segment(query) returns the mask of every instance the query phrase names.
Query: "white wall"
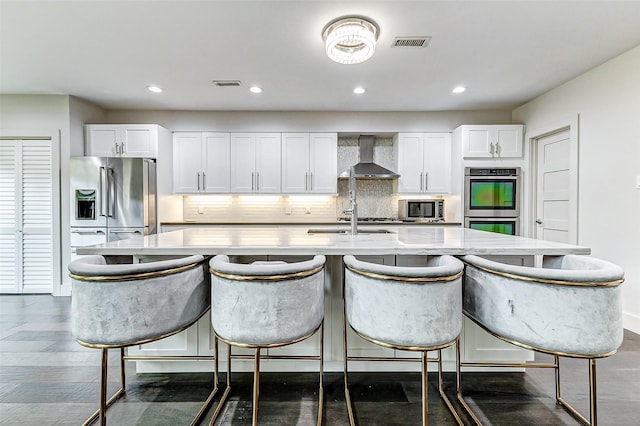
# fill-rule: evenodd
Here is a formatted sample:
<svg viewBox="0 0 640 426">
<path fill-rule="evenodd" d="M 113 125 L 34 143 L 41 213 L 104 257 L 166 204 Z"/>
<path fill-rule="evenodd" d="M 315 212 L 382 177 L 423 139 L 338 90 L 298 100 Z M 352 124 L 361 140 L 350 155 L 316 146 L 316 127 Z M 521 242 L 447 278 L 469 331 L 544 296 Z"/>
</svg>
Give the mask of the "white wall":
<svg viewBox="0 0 640 426">
<path fill-rule="evenodd" d="M 53 134 L 59 135 L 59 141 L 58 146 L 53 146 L 54 152 L 57 152 L 62 176 L 69 157 L 69 96 L 50 95 L 44 96 L 36 95 L 32 96 L 0 95 L 0 127 L 7 136 L 14 130 L 20 131 L 20 135 L 39 136 L 47 136 Z M 65 295 L 67 290 L 61 287 L 61 276 L 64 268 L 60 267 L 53 281 L 53 295 Z M 60 182 L 61 200 L 66 200 L 68 196 L 68 186 L 61 178 Z M 69 238 L 67 234 L 66 238 L 60 239 L 54 238 L 54 244 L 59 244 L 60 248 L 69 246 Z M 53 220 L 60 220 L 60 229 L 69 229 L 68 228 L 68 214 L 65 228 L 63 217 L 56 215 Z M 63 212 L 68 204 L 63 201 L 60 205 Z M 61 237 L 66 234 L 61 232 Z"/>
<path fill-rule="evenodd" d="M 631 50 L 527 103 L 513 111 L 513 121 L 526 123 L 527 128 L 540 129 L 558 122 L 567 117 L 579 115 L 579 198 L 578 243 L 592 248 L 592 255 L 619 264 L 625 271 L 626 280 L 623 286 L 624 327 L 640 334 L 640 227 L 640 189 L 635 188 L 636 176 L 640 176 L 640 46 Z"/>
</svg>

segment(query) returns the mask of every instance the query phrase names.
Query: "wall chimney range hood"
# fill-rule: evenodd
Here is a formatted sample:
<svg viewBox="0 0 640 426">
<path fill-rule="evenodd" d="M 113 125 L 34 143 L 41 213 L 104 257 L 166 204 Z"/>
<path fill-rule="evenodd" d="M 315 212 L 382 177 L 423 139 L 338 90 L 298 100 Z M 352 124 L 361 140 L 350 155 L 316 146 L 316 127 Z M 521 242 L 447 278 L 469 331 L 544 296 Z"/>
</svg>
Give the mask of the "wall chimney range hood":
<svg viewBox="0 0 640 426">
<path fill-rule="evenodd" d="M 373 162 L 374 142 L 374 135 L 360 135 L 358 139 L 359 149 L 359 162 L 353 166 L 356 179 L 396 179 L 400 177 L 400 175 Z M 347 170 L 339 174 L 339 178 L 349 178 L 349 171 Z"/>
</svg>

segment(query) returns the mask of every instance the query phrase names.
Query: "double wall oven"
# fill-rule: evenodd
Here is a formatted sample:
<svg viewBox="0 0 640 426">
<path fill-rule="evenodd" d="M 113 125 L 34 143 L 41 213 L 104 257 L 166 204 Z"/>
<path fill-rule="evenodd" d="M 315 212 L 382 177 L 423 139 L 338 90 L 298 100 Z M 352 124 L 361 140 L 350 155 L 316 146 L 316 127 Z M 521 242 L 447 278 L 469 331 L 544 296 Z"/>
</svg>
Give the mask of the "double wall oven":
<svg viewBox="0 0 640 426">
<path fill-rule="evenodd" d="M 464 205 L 465 227 L 475 229 L 514 235 L 520 235 L 520 225 L 519 221 L 520 207 L 521 171 L 519 167 L 509 168 L 480 168 L 466 167 L 465 172 L 465 184 Z"/>
</svg>

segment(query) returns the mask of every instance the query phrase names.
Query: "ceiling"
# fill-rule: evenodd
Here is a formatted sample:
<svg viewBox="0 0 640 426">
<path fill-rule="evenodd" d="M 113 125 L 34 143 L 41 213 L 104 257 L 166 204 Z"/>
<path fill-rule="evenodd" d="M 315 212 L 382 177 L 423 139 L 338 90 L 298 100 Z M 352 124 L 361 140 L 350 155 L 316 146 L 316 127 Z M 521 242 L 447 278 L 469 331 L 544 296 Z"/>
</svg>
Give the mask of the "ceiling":
<svg viewBox="0 0 640 426">
<path fill-rule="evenodd" d="M 0 0 L 0 94 L 66 94 L 80 97 L 106 109 L 128 109 L 266 111 L 433 111 L 513 108 L 640 44 L 640 1 L 316 1 L 310 0 L 214 1 L 169 0 L 159 1 L 62 1 Z M 321 33 L 326 24 L 339 16 L 364 15 L 378 23 L 380 34 L 374 58 L 358 65 L 340 65 L 326 58 Z M 391 48 L 393 38 L 400 36 L 432 36 L 427 48 Z M 242 87 L 222 88 L 214 85 L 211 80 L 241 80 Z M 450 90 L 460 84 L 468 88 L 463 94 L 453 95 Z M 154 83 L 165 90 L 156 95 L 145 88 Z M 265 89 L 258 95 L 248 92 L 252 84 Z M 355 86 L 366 87 L 366 94 L 355 95 L 352 91 Z"/>
</svg>

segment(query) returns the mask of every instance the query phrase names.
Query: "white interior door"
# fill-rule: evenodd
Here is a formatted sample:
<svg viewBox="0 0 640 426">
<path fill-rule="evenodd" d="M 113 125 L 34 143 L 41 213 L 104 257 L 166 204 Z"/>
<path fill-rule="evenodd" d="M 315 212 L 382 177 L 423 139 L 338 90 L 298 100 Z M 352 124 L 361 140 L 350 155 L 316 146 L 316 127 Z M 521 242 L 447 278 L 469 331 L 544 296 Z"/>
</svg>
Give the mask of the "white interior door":
<svg viewBox="0 0 640 426">
<path fill-rule="evenodd" d="M 52 145 L 51 140 L 0 140 L 0 215 L 0 291 L 6 293 L 53 293 L 54 265 L 53 241 L 54 215 Z"/>
<path fill-rule="evenodd" d="M 576 201 L 576 194 L 572 194 L 572 176 L 576 171 L 572 169 L 570 131 L 566 129 L 541 138 L 537 139 L 537 168 L 536 209 L 536 238 L 563 243 L 575 243 L 575 238 L 572 231 L 572 217 L 573 205 Z"/>
</svg>

